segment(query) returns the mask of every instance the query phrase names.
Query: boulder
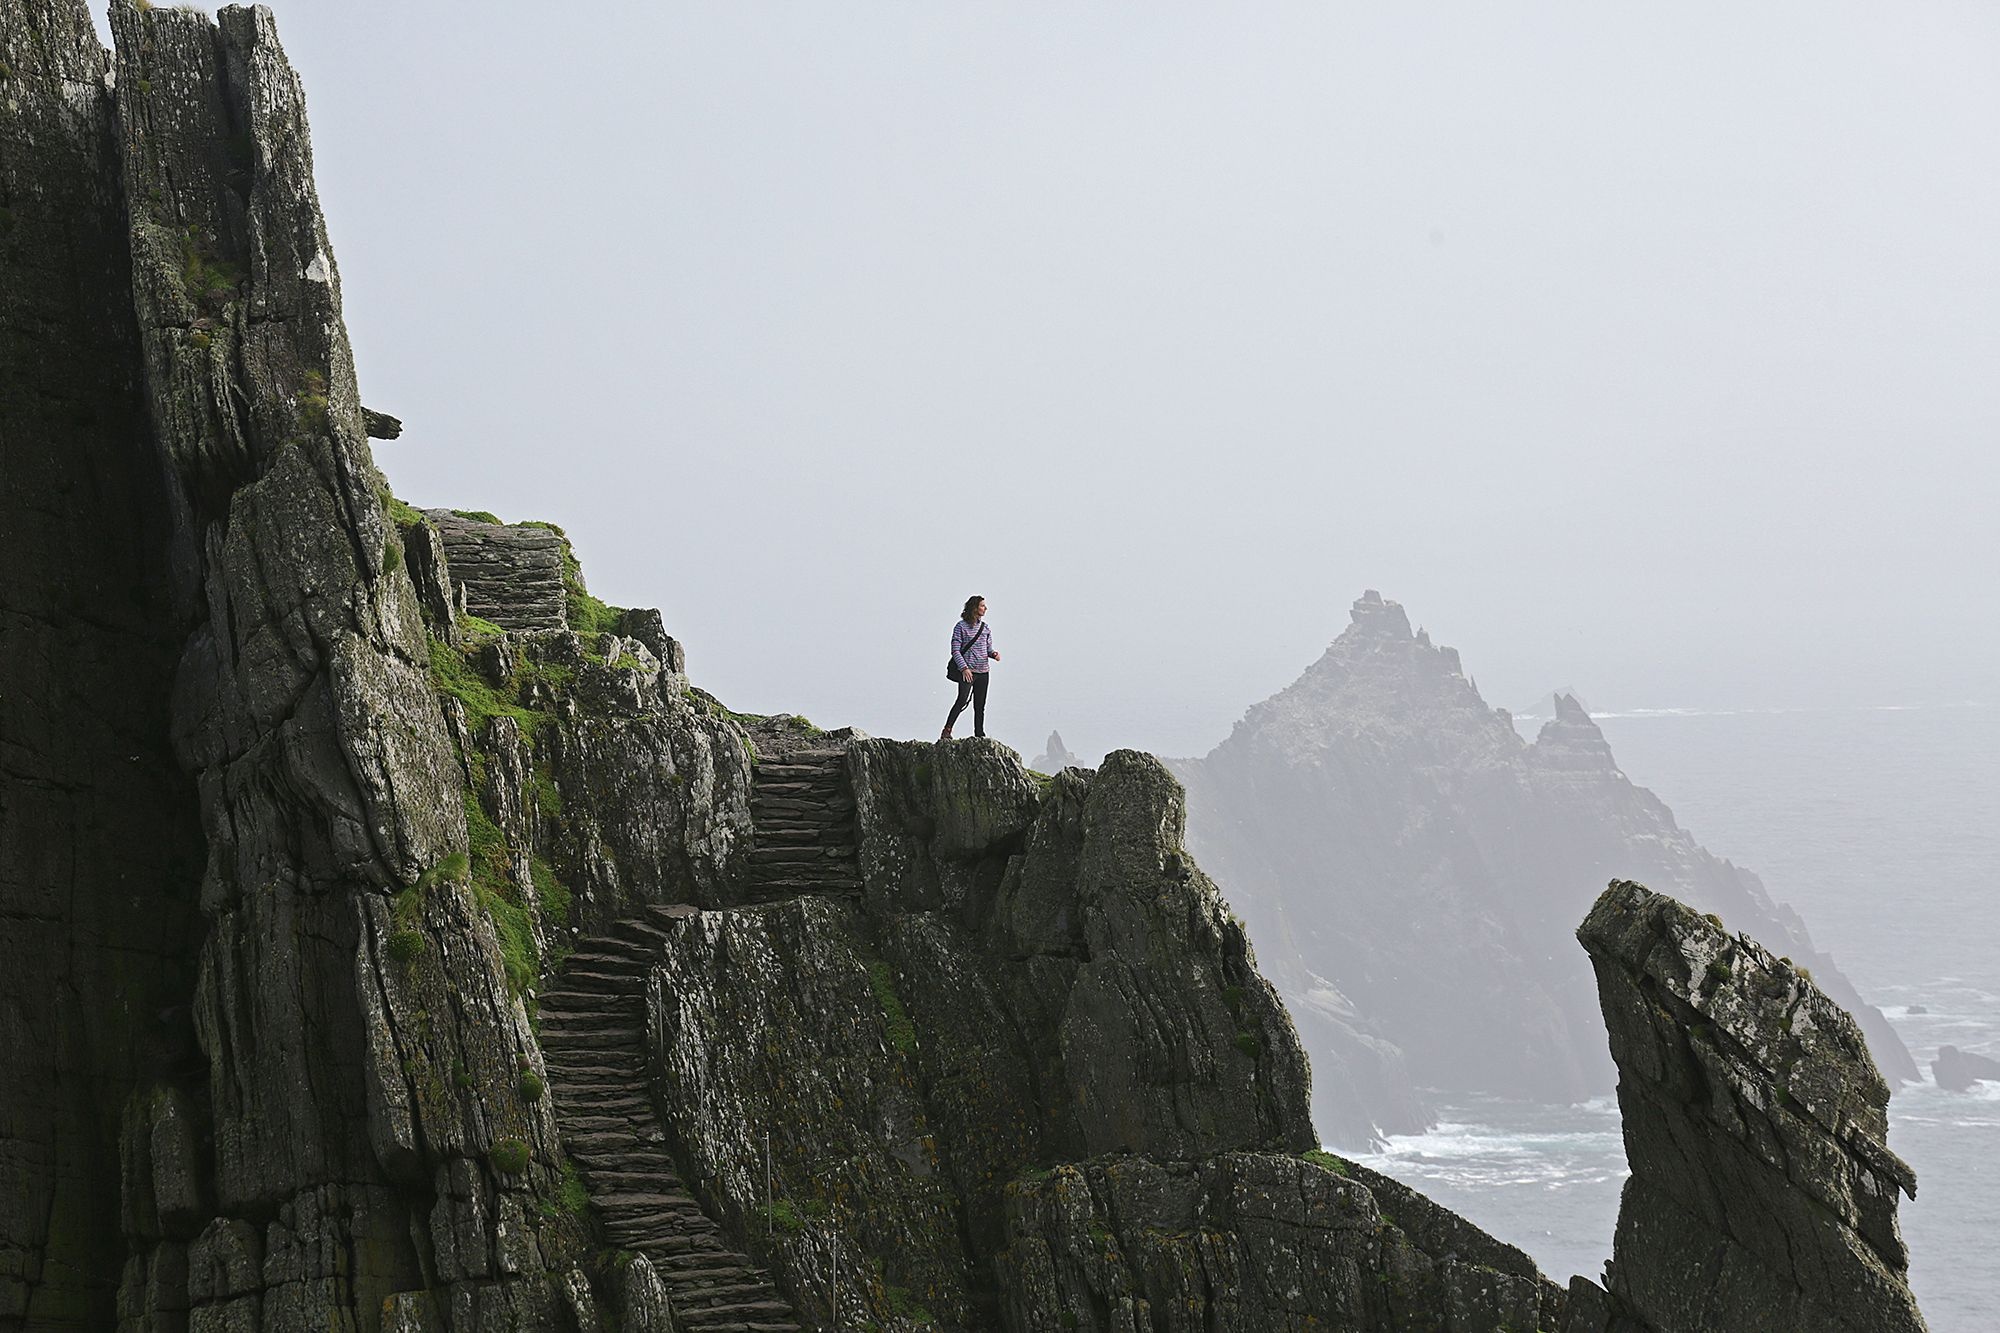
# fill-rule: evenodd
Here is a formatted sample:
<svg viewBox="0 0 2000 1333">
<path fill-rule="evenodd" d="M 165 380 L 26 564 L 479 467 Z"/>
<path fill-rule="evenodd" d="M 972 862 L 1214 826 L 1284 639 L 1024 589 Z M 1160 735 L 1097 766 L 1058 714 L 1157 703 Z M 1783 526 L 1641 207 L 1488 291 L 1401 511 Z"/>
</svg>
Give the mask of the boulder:
<svg viewBox="0 0 2000 1333">
<path fill-rule="evenodd" d="M 1937 1086 L 1950 1091 L 1961 1092 L 1969 1090 L 1974 1083 L 1982 1081 L 2000 1082 L 2000 1060 L 1974 1053 L 1963 1051 L 1951 1044 L 1940 1047 L 1932 1067 Z"/>
<path fill-rule="evenodd" d="M 1906 1280 L 1907 1256 L 1897 1225 L 1897 1194 L 1915 1194 L 1915 1173 L 1886 1147 L 1888 1091 L 1855 1021 L 1793 964 L 1665 895 L 1619 880 L 1603 893 L 1578 932 L 1598 977 L 1631 1170 L 1622 1199 L 1607 1290 L 1618 1316 L 1654 1333 L 1757 1333 L 1777 1329 L 1840 1333 L 1921 1333 L 1925 1326 Z"/>
</svg>

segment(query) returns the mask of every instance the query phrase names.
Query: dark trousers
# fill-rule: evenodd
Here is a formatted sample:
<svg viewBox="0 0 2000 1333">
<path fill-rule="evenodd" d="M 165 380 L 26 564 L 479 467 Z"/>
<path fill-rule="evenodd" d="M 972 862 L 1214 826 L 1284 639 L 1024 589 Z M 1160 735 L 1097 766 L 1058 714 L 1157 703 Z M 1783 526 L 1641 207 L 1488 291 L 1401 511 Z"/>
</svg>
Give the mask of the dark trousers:
<svg viewBox="0 0 2000 1333">
<path fill-rule="evenodd" d="M 945 730 L 949 731 L 955 724 L 970 700 L 974 710 L 974 735 L 980 737 L 985 737 L 984 714 L 989 682 L 989 672 L 973 671 L 971 682 L 959 681 L 957 698 L 945 725 Z"/>
</svg>

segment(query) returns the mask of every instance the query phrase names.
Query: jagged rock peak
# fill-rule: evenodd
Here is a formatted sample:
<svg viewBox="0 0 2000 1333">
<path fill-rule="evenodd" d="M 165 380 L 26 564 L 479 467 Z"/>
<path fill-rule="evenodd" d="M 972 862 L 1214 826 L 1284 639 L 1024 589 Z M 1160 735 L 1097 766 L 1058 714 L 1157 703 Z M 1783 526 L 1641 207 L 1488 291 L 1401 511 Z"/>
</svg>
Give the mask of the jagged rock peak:
<svg viewBox="0 0 2000 1333">
<path fill-rule="evenodd" d="M 1401 604 L 1392 600 L 1385 600 L 1377 590 L 1369 589 L 1351 605 L 1350 614 L 1353 627 L 1365 633 L 1405 639 L 1413 637 L 1410 621 Z"/>
<path fill-rule="evenodd" d="M 1052 730 L 1046 743 L 1044 752 L 1032 761 L 1031 768 L 1039 773 L 1054 774 L 1065 768 L 1082 766 L 1080 758 L 1067 749 L 1058 731 Z"/>
<path fill-rule="evenodd" d="M 1810 973 L 1673 899 L 1633 882 L 1613 881 L 1577 932 L 1594 965 L 1614 1062 L 1631 1176 L 1625 1187 L 1608 1282 L 1617 1312 L 1656 1333 L 1812 1328 L 1829 1333 L 1919 1333 L 1925 1326 L 1906 1281 L 1907 1255 L 1895 1217 L 1898 1190 L 1915 1197 L 1915 1173 L 1886 1147 L 1888 1090 L 1852 1017 L 1814 985 Z"/>
</svg>

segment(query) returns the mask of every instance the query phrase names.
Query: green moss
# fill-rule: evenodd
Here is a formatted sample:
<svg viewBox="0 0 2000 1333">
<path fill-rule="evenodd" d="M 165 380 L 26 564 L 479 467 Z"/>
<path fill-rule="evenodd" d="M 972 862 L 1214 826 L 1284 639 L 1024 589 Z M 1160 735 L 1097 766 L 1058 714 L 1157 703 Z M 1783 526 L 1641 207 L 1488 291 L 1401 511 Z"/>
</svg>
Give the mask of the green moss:
<svg viewBox="0 0 2000 1333">
<path fill-rule="evenodd" d="M 530 863 L 537 903 L 545 920 L 567 923 L 573 901 L 570 892 L 560 881 L 547 861 L 538 855 L 533 855 Z"/>
<path fill-rule="evenodd" d="M 495 1142 L 487 1156 L 496 1170 L 508 1175 L 518 1175 L 525 1171 L 531 1159 L 529 1146 L 519 1139 L 504 1139 Z"/>
<path fill-rule="evenodd" d="M 1239 1031 L 1235 1036 L 1233 1044 L 1243 1054 L 1253 1060 L 1259 1059 L 1261 1044 L 1256 1033 L 1248 1031 Z"/>
<path fill-rule="evenodd" d="M 889 1041 L 896 1050 L 907 1056 L 916 1054 L 917 1039 L 914 1025 L 895 990 L 893 972 L 887 963 L 878 960 L 867 964 L 868 978 L 876 999 L 883 1012 Z"/>
<path fill-rule="evenodd" d="M 531 1070 L 522 1070 L 519 1075 L 518 1090 L 522 1100 L 531 1103 L 541 1100 L 546 1092 L 546 1084 L 539 1074 Z"/>
<path fill-rule="evenodd" d="M 1719 983 L 1728 982 L 1734 976 L 1728 965 L 1718 959 L 1709 961 L 1706 968 L 1708 976 L 1713 980 Z"/>
<path fill-rule="evenodd" d="M 1321 1149 L 1314 1149 L 1300 1155 L 1302 1159 L 1342 1177 L 1349 1176 L 1349 1163 L 1334 1154 Z"/>
<path fill-rule="evenodd" d="M 475 1083 L 466 1065 L 460 1060 L 454 1062 L 451 1077 L 454 1086 L 462 1090 L 469 1090 L 473 1088 Z"/>
<path fill-rule="evenodd" d="M 392 933 L 388 941 L 387 950 L 391 958 L 399 962 L 409 962 L 420 956 L 424 950 L 424 938 L 419 931 L 412 929 L 399 929 Z"/>
<path fill-rule="evenodd" d="M 805 1218 L 790 1200 L 778 1200 L 770 1204 L 758 1206 L 754 1211 L 769 1233 L 784 1235 L 794 1235 L 802 1231 L 805 1225 Z"/>
<path fill-rule="evenodd" d="M 523 525 L 542 527 L 562 539 L 561 557 L 567 600 L 567 617 L 572 630 L 587 640 L 597 635 L 618 633 L 623 622 L 624 610 L 609 605 L 589 592 L 584 580 L 580 563 L 566 534 L 560 527 L 548 522 L 533 522 Z"/>
<path fill-rule="evenodd" d="M 387 490 L 385 485 L 380 494 L 387 518 L 399 529 L 406 529 L 417 525 L 425 521 L 421 513 L 416 509 Z"/>
<path fill-rule="evenodd" d="M 181 248 L 182 252 L 181 280 L 187 297 L 199 310 L 210 315 L 221 314 L 238 295 L 244 279 L 241 268 L 213 256 L 200 230 L 190 226 L 182 234 Z M 309 382 L 306 393 L 317 395 L 322 418 L 326 403 L 323 376 L 316 387 Z M 146 80 L 140 80 L 140 92 L 150 92 L 150 86 Z M 303 412 L 305 398 L 302 394 L 301 403 Z"/>
<path fill-rule="evenodd" d="M 563 1167 L 557 1194 L 557 1202 L 563 1212 L 572 1216 L 580 1216 L 587 1210 L 590 1200 L 589 1193 L 574 1164 L 566 1161 Z"/>
<path fill-rule="evenodd" d="M 550 769 L 545 765 L 537 765 L 533 771 L 530 778 L 536 810 L 546 821 L 560 818 L 565 811 L 559 787 Z"/>
<path fill-rule="evenodd" d="M 890 1313 L 904 1319 L 923 1324 L 932 1324 L 936 1322 L 934 1316 L 928 1309 L 917 1303 L 907 1288 L 885 1284 L 884 1291 L 885 1303 Z"/>
<path fill-rule="evenodd" d="M 502 520 L 495 515 L 487 511 L 477 511 L 457 509 L 449 511 L 459 518 L 498 526 L 503 525 Z"/>
<path fill-rule="evenodd" d="M 462 631 L 476 640 L 489 640 L 503 637 L 507 632 L 502 626 L 478 616 L 467 613 L 460 617 L 458 623 Z"/>
<path fill-rule="evenodd" d="M 393 536 L 385 537 L 382 554 L 382 563 L 385 576 L 393 574 L 401 568 L 403 560 L 403 549 Z"/>
<path fill-rule="evenodd" d="M 548 714 L 522 706 L 489 682 L 464 653 L 438 640 L 432 640 L 430 675 L 435 689 L 458 700 L 465 708 L 469 724 L 476 733 L 495 717 L 504 716 L 513 719 L 531 739 L 549 719 Z"/>
<path fill-rule="evenodd" d="M 1705 913 L 1702 919 L 1719 929 L 1725 929 L 1723 920 L 1719 915 L 1712 913 Z"/>
</svg>

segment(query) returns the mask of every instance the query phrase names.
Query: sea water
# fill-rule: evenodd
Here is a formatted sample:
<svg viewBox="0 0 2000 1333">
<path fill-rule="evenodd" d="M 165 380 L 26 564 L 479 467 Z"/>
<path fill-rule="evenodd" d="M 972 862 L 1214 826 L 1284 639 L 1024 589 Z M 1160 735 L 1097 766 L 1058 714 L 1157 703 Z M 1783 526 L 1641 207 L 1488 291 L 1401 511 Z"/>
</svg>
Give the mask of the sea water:
<svg viewBox="0 0 2000 1333">
<path fill-rule="evenodd" d="M 1881 1007 L 1923 1067 L 1924 1081 L 1892 1095 L 1890 1142 L 1919 1175 L 1919 1196 L 1901 1207 L 1912 1283 L 1933 1333 L 1991 1333 L 2000 1317 L 2000 1084 L 1978 1084 L 1963 1094 L 1938 1089 L 1929 1066 L 1944 1043 L 2000 1058 L 2000 705 L 1722 712 L 1661 709 L 1596 715 L 1625 774 L 1658 794 L 1705 847 L 1758 873 L 1773 896 L 1798 908 L 1821 950 L 1832 954 L 1863 995 Z M 1526 1251 L 1559 1283 L 1575 1272 L 1598 1278 L 1610 1247 L 1625 1166 L 1615 1100 L 1605 1098 L 1569 1108 L 1485 1099 L 1441 1100 L 1436 1130 L 1392 1139 L 1365 1163 L 1404 1180 Z"/>
</svg>

